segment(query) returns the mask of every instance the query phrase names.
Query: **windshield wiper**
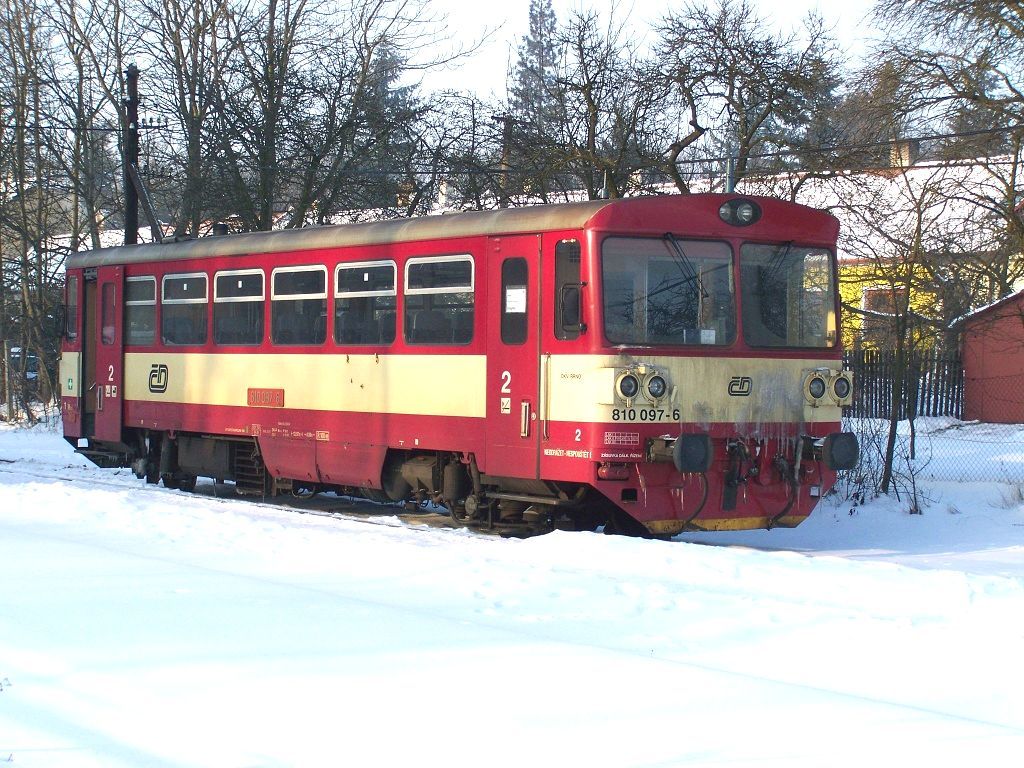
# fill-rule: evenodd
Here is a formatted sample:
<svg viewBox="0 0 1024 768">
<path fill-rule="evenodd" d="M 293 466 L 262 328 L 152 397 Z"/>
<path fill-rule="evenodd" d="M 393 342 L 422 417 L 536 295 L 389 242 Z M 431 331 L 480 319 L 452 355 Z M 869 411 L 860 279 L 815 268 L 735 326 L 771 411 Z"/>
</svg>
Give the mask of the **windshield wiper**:
<svg viewBox="0 0 1024 768">
<path fill-rule="evenodd" d="M 693 264 L 687 256 L 676 238 L 670 231 L 663 235 L 663 239 L 669 252 L 680 271 L 686 281 L 692 281 L 697 287 L 701 299 L 708 298 L 709 294 L 705 290 L 700 276 Z"/>
<path fill-rule="evenodd" d="M 767 279 L 773 280 L 776 274 L 785 263 L 788 256 L 795 242 L 791 240 L 785 243 L 776 250 L 765 267 Z"/>
</svg>

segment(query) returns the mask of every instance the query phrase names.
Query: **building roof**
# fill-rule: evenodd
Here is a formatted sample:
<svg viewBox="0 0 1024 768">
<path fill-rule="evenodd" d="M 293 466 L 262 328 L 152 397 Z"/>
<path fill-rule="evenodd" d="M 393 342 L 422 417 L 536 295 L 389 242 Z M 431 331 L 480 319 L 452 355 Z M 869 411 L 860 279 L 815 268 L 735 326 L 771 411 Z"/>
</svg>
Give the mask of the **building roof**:
<svg viewBox="0 0 1024 768">
<path fill-rule="evenodd" d="M 953 326 L 961 326 L 969 324 L 994 312 L 1000 308 L 1010 305 L 1018 301 L 1024 300 L 1024 289 L 987 305 L 971 311 L 954 321 Z"/>
</svg>

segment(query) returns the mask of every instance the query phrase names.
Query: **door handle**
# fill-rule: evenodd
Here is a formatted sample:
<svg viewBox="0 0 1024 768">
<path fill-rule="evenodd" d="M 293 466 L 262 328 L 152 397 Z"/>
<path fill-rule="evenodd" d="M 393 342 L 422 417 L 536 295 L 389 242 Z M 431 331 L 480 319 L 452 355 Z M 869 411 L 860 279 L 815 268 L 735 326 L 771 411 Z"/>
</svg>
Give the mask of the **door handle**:
<svg viewBox="0 0 1024 768">
<path fill-rule="evenodd" d="M 529 401 L 521 401 L 521 408 L 520 436 L 524 438 L 529 437 L 530 433 L 531 415 L 531 405 Z"/>
</svg>

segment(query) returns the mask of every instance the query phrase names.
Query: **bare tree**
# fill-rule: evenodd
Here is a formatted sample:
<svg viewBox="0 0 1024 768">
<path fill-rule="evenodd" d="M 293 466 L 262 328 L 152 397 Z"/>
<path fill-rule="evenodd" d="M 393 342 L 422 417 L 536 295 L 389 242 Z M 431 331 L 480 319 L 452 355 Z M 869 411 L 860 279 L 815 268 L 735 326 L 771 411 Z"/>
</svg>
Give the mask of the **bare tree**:
<svg viewBox="0 0 1024 768">
<path fill-rule="evenodd" d="M 38 395 L 48 401 L 54 390 L 49 368 L 44 363 L 29 377 L 31 360 L 54 360 L 52 325 L 46 321 L 53 313 L 55 278 L 50 249 L 55 233 L 67 227 L 66 210 L 60 197 L 61 185 L 56 182 L 58 165 L 54 161 L 45 135 L 50 123 L 46 85 L 53 66 L 49 54 L 49 35 L 40 3 L 3 1 L 0 5 L 0 71 L 8 86 L 5 103 L 10 129 L 2 134 L 3 177 L 5 182 L 0 210 L 0 246 L 6 328 L 4 347 L 8 409 L 21 405 L 30 420 L 35 416 L 28 403 Z M 11 350 L 18 347 L 19 370 L 11 371 Z"/>
<path fill-rule="evenodd" d="M 649 69 L 614 11 L 605 21 L 594 11 L 579 11 L 555 28 L 545 16 L 531 34 L 547 36 L 543 41 L 528 37 L 522 46 L 512 89 L 513 96 L 500 120 L 501 129 L 502 198 L 549 201 L 559 199 L 617 197 L 641 187 L 646 181 L 643 172 L 659 165 L 659 149 L 648 141 L 657 132 L 649 127 L 660 115 L 659 100 L 665 93 L 660 83 L 646 76 Z"/>
<path fill-rule="evenodd" d="M 894 0 L 877 0 L 875 11 L 878 24 L 890 32 L 879 55 L 885 66 L 900 74 L 894 81 L 898 100 L 907 118 L 954 134 L 937 152 L 946 159 L 978 158 L 1002 187 L 994 196 L 989 188 L 962 188 L 957 194 L 971 200 L 1001 222 L 1001 245 L 991 251 L 987 271 L 1000 298 L 1012 291 L 1013 277 L 1019 273 L 1018 256 L 1024 248 L 1024 234 L 1017 208 L 1022 193 L 1019 170 L 1024 132 L 1024 6 L 1019 2 L 996 2 L 973 0 L 922 0 L 909 7 Z M 971 301 L 974 305 L 991 297 L 982 294 Z"/>
<path fill-rule="evenodd" d="M 745 0 L 721 0 L 713 6 L 690 3 L 681 11 L 668 13 L 659 26 L 659 64 L 661 76 L 671 88 L 688 129 L 671 140 L 665 151 L 670 176 L 681 193 L 690 189 L 676 165 L 686 149 L 692 159 L 726 156 L 733 159 L 732 176 L 736 182 L 753 172 L 772 172 L 792 166 L 785 158 L 799 155 L 801 149 L 817 147 L 831 139 L 826 121 L 815 118 L 832 99 L 840 81 L 835 46 L 819 19 L 811 17 L 805 26 L 803 43 L 797 35 L 775 33 Z M 696 151 L 700 139 L 703 149 Z"/>
</svg>

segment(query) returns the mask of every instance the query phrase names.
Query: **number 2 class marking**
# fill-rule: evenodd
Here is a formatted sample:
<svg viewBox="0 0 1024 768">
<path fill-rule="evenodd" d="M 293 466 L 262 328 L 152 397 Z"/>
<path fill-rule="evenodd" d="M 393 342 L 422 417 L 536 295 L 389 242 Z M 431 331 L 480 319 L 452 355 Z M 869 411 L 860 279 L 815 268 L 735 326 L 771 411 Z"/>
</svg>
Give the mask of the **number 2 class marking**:
<svg viewBox="0 0 1024 768">
<path fill-rule="evenodd" d="M 114 380 L 114 366 L 109 364 L 108 369 L 108 382 L 113 382 Z"/>
<path fill-rule="evenodd" d="M 510 371 L 503 371 L 501 374 L 502 384 L 500 392 L 503 394 L 511 394 L 511 383 L 512 377 Z"/>
<path fill-rule="evenodd" d="M 581 442 L 582 430 L 580 429 L 576 429 L 575 432 L 575 441 L 577 442 Z"/>
</svg>

